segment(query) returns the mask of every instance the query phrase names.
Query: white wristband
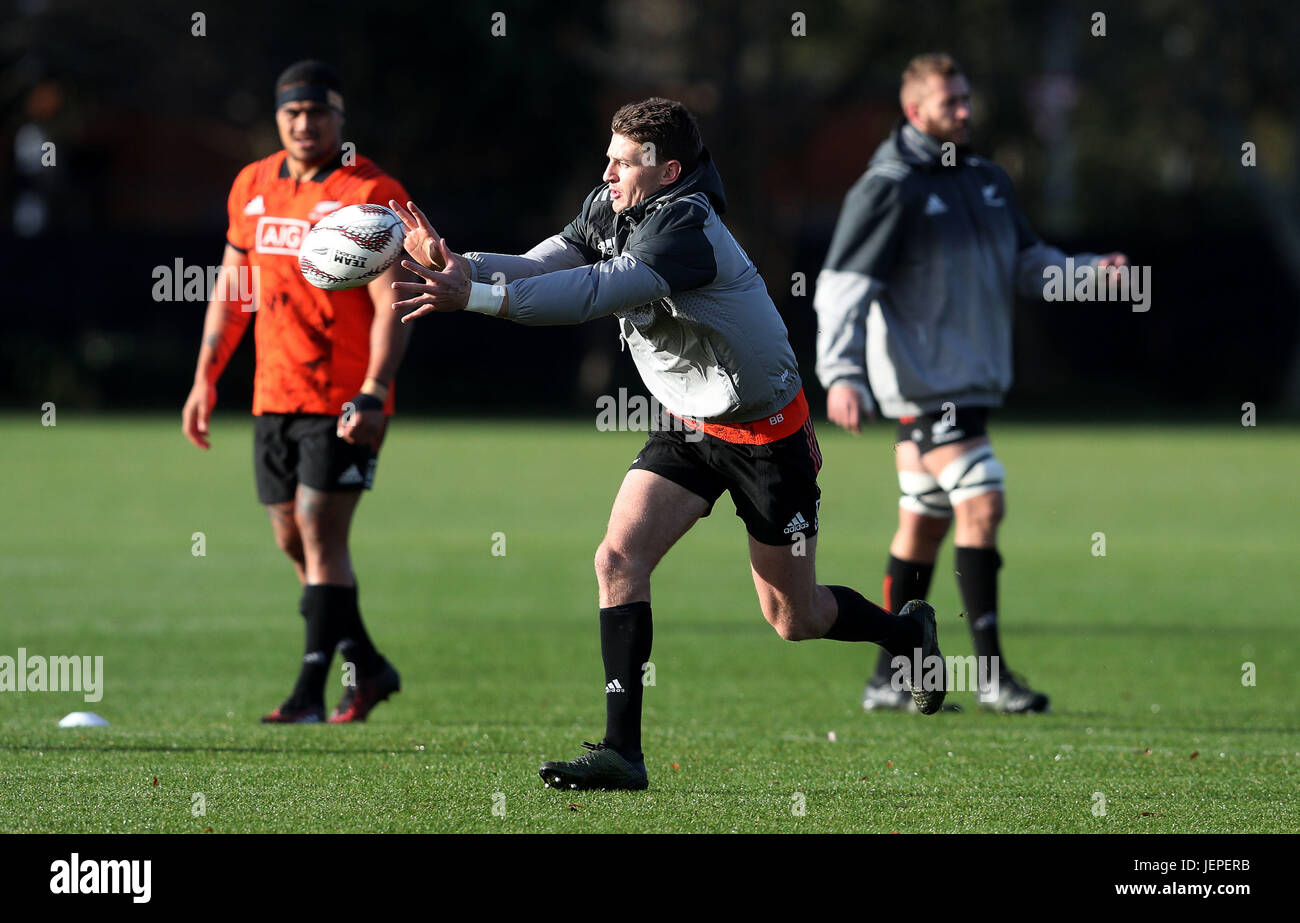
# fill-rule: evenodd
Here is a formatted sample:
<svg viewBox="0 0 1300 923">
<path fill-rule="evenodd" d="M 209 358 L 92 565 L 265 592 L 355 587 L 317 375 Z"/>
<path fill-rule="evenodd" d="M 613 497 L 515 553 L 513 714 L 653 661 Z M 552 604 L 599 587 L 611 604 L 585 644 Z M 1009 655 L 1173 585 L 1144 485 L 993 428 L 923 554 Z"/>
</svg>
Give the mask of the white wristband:
<svg viewBox="0 0 1300 923">
<path fill-rule="evenodd" d="M 490 285 L 483 283 L 473 282 L 471 286 L 465 310 L 484 314 L 495 315 L 499 313 L 506 294 L 506 289 L 504 285 Z"/>
</svg>

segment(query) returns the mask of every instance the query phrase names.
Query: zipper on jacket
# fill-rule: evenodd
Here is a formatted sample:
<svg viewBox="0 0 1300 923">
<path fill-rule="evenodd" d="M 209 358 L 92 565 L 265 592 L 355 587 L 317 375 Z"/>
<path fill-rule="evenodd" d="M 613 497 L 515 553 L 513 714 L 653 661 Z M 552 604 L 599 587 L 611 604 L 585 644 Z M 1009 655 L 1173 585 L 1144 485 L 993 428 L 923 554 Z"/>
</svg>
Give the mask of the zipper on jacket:
<svg viewBox="0 0 1300 923">
<path fill-rule="evenodd" d="M 628 227 L 628 238 L 636 229 L 636 224 L 631 218 L 616 214 L 615 219 L 613 239 L 615 257 L 621 255 L 623 248 L 620 244 L 620 225 L 625 222 Z M 620 353 L 624 352 L 628 347 L 623 328 L 623 319 L 619 317 L 619 333 Z"/>
</svg>

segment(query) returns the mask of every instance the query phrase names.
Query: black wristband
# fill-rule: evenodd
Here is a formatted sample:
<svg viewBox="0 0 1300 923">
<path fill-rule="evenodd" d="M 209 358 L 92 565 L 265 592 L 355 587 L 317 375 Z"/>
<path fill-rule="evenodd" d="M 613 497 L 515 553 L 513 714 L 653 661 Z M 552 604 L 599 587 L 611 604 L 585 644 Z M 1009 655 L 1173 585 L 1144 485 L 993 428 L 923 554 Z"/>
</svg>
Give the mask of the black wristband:
<svg viewBox="0 0 1300 923">
<path fill-rule="evenodd" d="M 383 409 L 384 402 L 374 395 L 363 393 L 359 393 L 349 401 L 357 411 L 360 412 Z"/>
</svg>

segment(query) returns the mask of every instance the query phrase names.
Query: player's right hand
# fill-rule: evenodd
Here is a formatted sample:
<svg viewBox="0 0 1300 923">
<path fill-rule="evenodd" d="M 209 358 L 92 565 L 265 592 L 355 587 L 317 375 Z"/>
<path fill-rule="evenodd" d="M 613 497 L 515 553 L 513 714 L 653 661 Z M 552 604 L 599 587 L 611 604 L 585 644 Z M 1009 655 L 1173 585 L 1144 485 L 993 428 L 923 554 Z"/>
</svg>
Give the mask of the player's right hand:
<svg viewBox="0 0 1300 923">
<path fill-rule="evenodd" d="M 389 207 L 402 220 L 405 231 L 404 247 L 409 255 L 417 262 L 427 267 L 437 270 L 444 269 L 444 260 L 441 250 L 442 239 L 421 210 L 410 200 L 405 207 L 394 200 L 390 200 Z"/>
<path fill-rule="evenodd" d="M 217 393 L 215 385 L 201 382 L 194 385 L 187 399 L 182 412 L 182 432 L 193 444 L 202 449 L 210 448 L 208 433 L 210 415 L 217 402 Z"/>
<path fill-rule="evenodd" d="M 841 382 L 832 385 L 828 392 L 827 401 L 827 411 L 829 419 L 834 423 L 855 434 L 860 433 L 861 423 L 865 420 L 869 422 L 875 420 L 875 411 L 861 387 Z"/>
</svg>

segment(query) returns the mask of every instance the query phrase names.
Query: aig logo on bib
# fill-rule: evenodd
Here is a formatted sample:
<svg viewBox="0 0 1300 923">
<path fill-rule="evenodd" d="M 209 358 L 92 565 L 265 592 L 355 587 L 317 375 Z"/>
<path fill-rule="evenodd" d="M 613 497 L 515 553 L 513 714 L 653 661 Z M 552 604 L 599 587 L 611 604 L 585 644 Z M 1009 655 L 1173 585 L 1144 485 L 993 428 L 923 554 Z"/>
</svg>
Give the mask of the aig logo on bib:
<svg viewBox="0 0 1300 923">
<path fill-rule="evenodd" d="M 255 248 L 257 252 L 298 256 L 304 236 L 311 226 L 308 222 L 298 219 L 271 217 L 263 217 L 258 220 L 255 239 Z"/>
</svg>

